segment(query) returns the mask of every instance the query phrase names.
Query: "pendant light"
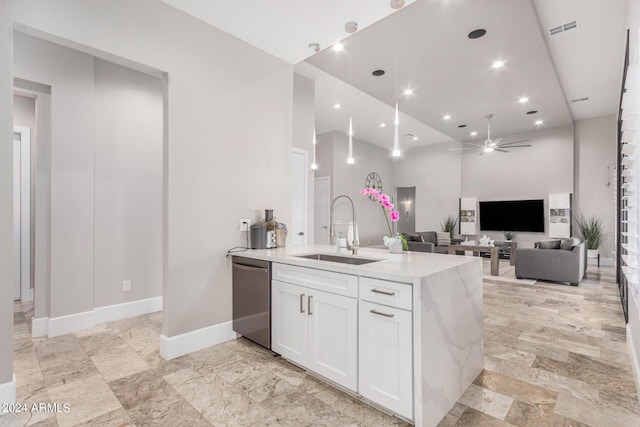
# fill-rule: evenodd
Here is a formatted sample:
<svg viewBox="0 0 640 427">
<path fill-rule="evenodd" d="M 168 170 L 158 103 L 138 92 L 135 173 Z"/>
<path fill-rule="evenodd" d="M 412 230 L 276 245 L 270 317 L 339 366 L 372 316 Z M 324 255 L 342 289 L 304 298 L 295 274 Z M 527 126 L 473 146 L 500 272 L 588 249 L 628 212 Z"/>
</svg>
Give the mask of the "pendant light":
<svg viewBox="0 0 640 427">
<path fill-rule="evenodd" d="M 398 77 L 399 73 L 398 58 L 398 15 L 396 12 L 395 17 L 395 61 L 396 65 L 395 80 L 395 109 L 394 132 L 394 140 L 393 144 L 392 157 L 399 157 L 401 154 L 399 143 L 399 118 L 398 95 Z"/>
<path fill-rule="evenodd" d="M 317 143 L 316 136 L 315 125 L 313 128 L 313 137 L 312 141 L 313 149 L 313 161 L 311 165 L 311 169 L 313 170 L 317 170 L 318 166 L 316 160 L 316 147 Z"/>
<path fill-rule="evenodd" d="M 352 122 L 352 118 L 350 115 L 349 122 L 349 135 L 348 146 L 347 163 L 350 164 L 354 164 L 353 151 L 353 133 Z"/>
<path fill-rule="evenodd" d="M 354 164 L 355 162 L 353 155 L 353 133 L 352 116 L 350 113 L 349 122 L 348 143 L 347 164 Z M 350 55 L 350 84 L 353 89 L 353 58 L 354 42 L 353 37 L 350 41 L 349 51 Z M 352 109 L 355 101 L 352 98 L 350 108 Z"/>
</svg>

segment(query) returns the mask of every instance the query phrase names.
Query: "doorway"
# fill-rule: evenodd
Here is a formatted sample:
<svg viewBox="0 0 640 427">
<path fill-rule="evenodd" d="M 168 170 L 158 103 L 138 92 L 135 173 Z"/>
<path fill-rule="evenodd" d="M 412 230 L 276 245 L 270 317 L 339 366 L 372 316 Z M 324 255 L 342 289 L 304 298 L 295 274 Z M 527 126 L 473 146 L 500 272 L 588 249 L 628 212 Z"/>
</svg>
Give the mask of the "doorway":
<svg viewBox="0 0 640 427">
<path fill-rule="evenodd" d="M 293 147 L 292 152 L 292 223 L 289 231 L 291 236 L 290 239 L 293 245 L 302 245 L 307 243 L 307 201 L 308 169 L 308 152 Z"/>
<path fill-rule="evenodd" d="M 315 244 L 330 244 L 329 239 L 330 203 L 331 194 L 330 177 L 328 176 L 315 178 L 314 189 L 314 204 Z"/>
<path fill-rule="evenodd" d="M 14 126 L 13 141 L 13 160 L 14 178 L 13 182 L 14 225 L 13 240 L 15 257 L 14 272 L 14 300 L 27 301 L 32 301 L 31 282 L 31 147 L 30 128 L 21 126 Z"/>
<path fill-rule="evenodd" d="M 416 206 L 415 199 L 416 187 L 397 187 L 397 208 L 400 214 L 400 218 L 397 224 L 399 234 L 400 233 L 415 233 L 415 210 Z"/>
</svg>

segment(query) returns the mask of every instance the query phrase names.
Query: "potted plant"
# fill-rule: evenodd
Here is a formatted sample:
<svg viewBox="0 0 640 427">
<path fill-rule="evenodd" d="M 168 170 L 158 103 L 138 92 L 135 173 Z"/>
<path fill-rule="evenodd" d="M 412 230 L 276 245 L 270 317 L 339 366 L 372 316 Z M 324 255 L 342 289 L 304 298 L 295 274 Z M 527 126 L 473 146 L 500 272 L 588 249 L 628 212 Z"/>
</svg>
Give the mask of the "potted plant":
<svg viewBox="0 0 640 427">
<path fill-rule="evenodd" d="M 515 239 L 517 232 L 513 231 L 504 231 L 503 233 L 506 241 L 509 242 L 510 242 Z"/>
<path fill-rule="evenodd" d="M 598 254 L 598 250 L 604 239 L 603 227 L 601 218 L 596 216 L 586 217 L 582 216 L 575 219 L 575 220 L 579 233 L 583 239 L 587 241 L 588 257 L 591 258 L 597 258 Z"/>
<path fill-rule="evenodd" d="M 457 221 L 458 221 L 457 217 L 450 216 L 446 216 L 448 217 L 445 217 L 444 221 L 441 225 L 442 227 L 442 231 L 447 232 L 449 232 L 451 240 L 454 236 L 454 232 L 457 225 Z"/>
</svg>

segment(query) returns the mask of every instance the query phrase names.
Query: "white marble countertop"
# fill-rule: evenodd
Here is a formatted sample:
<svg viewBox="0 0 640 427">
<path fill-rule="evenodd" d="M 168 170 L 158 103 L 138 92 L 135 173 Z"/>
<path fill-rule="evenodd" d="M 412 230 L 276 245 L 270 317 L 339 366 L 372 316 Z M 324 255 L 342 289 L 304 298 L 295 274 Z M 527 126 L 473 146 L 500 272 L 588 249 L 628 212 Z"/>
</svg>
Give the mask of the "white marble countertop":
<svg viewBox="0 0 640 427">
<path fill-rule="evenodd" d="M 400 254 L 390 254 L 388 249 L 360 248 L 357 258 L 363 258 L 376 259 L 381 261 L 360 265 L 354 265 L 301 258 L 297 256 L 318 253 L 354 257 L 349 254 L 337 254 L 335 246 L 325 245 L 301 245 L 274 249 L 250 250 L 233 253 L 232 255 L 310 268 L 395 281 L 410 282 L 468 263 L 481 263 L 481 259 L 477 257 L 469 257 L 453 255 L 416 252 L 404 252 Z"/>
</svg>

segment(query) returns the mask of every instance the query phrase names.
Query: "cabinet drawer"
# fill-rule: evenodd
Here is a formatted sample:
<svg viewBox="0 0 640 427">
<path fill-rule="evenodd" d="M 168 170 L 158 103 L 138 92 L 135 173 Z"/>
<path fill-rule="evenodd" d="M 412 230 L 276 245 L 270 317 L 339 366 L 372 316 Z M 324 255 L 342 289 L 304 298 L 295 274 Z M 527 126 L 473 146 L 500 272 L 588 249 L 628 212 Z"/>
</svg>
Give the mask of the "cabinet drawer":
<svg viewBox="0 0 640 427">
<path fill-rule="evenodd" d="M 358 277 L 346 274 L 332 272 L 303 267 L 274 263 L 272 266 L 272 279 L 303 286 L 340 295 L 356 298 L 358 297 Z"/>
<path fill-rule="evenodd" d="M 412 310 L 412 285 L 403 283 L 387 281 L 364 277 L 360 277 L 360 299 L 397 308 L 408 310 Z"/>
</svg>

